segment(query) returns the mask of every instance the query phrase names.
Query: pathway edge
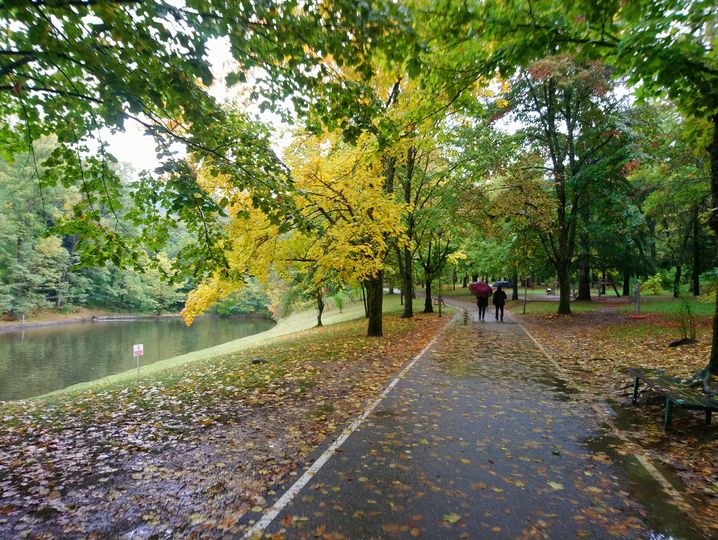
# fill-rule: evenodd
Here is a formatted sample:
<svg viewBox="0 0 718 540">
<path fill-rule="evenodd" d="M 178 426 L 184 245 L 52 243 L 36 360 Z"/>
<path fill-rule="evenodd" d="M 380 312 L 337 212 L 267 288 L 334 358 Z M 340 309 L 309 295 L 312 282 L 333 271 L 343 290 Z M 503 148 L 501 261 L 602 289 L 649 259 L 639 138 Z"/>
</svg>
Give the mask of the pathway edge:
<svg viewBox="0 0 718 540">
<path fill-rule="evenodd" d="M 279 514 L 296 496 L 301 490 L 336 452 L 343 444 L 359 427 L 381 402 L 387 397 L 390 392 L 415 364 L 433 346 L 449 325 L 463 315 L 460 311 L 449 319 L 439 331 L 420 352 L 411 359 L 385 388 L 376 400 L 371 403 L 359 417 L 355 419 L 329 447 L 315 461 L 294 484 L 290 486 L 287 490 L 258 521 L 249 528 L 242 537 L 242 540 L 249 540 L 260 537 L 263 532 L 274 520 Z"/>
<path fill-rule="evenodd" d="M 685 513 L 690 506 L 679 492 L 673 487 L 665 476 L 658 470 L 645 453 L 636 451 L 632 455 L 650 477 L 652 477 L 669 497 L 669 505 L 671 497 L 676 502 L 676 506 Z M 513 317 L 516 323 L 525 333 L 555 368 L 558 372 L 559 376 L 567 383 L 571 383 L 568 373 L 551 355 L 525 327 Z M 613 416 L 607 406 L 602 407 L 595 403 L 592 408 L 599 414 Z M 630 442 L 624 434 L 619 430 L 614 428 L 611 433 L 617 437 L 625 444 L 630 444 Z M 693 519 L 690 520 L 701 530 L 704 529 Z"/>
</svg>

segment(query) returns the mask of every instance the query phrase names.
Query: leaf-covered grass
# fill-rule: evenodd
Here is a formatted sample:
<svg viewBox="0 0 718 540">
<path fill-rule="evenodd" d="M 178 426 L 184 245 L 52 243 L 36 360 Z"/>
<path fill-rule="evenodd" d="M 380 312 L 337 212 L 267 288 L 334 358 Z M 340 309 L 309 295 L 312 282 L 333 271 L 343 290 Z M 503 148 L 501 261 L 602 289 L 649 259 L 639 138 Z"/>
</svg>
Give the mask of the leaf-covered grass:
<svg viewBox="0 0 718 540">
<path fill-rule="evenodd" d="M 685 380 L 707 364 L 710 353 L 711 337 L 711 318 L 702 316 L 697 319 L 697 343 L 669 348 L 671 342 L 682 337 L 676 315 L 680 302 L 665 298 L 649 299 L 645 304 L 645 308 L 659 308 L 651 313 L 650 309 L 642 309 L 646 319 L 629 319 L 630 309 L 621 307 L 573 318 L 562 318 L 539 314 L 523 319 L 524 324 L 564 370 L 571 385 L 579 389 L 578 398 L 598 402 L 611 398 L 624 421 L 616 426 L 626 436 L 622 453 L 640 452 L 666 464 L 683 480 L 683 489 L 692 496 L 700 497 L 703 502 L 695 507 L 698 519 L 718 513 L 718 503 L 713 495 L 718 491 L 718 467 L 715 460 L 715 450 L 718 438 L 715 426 L 705 426 L 699 412 L 678 410 L 668 432 L 660 428 L 664 412 L 664 402 L 649 391 L 645 395 L 648 399 L 640 398 L 638 406 L 632 406 L 630 397 L 632 380 L 628 372 L 629 367 L 657 368 Z M 714 529 L 715 520 L 705 519 Z M 606 418 L 606 422 L 615 422 L 616 418 Z M 702 303 L 702 310 L 712 306 Z"/>
<path fill-rule="evenodd" d="M 121 495 L 132 499 L 146 510 L 160 506 L 166 514 L 159 521 L 165 527 L 203 527 L 188 517 L 198 512 L 209 527 L 214 527 L 230 502 L 233 508 L 229 522 L 233 528 L 253 500 L 246 495 L 237 503 L 237 493 L 257 494 L 286 476 L 329 433 L 361 411 L 411 357 L 419 352 L 449 317 L 439 320 L 436 314 L 403 319 L 390 298 L 382 338 L 367 338 L 364 318 L 300 332 L 233 353 L 174 366 L 144 376 L 134 381 L 117 381 L 92 389 L 56 394 L 40 399 L 0 404 L 0 493 L 10 494 L 2 501 L 11 517 L 10 526 L 34 529 L 30 536 L 63 535 L 60 521 L 26 522 L 21 517 L 59 505 L 65 509 L 59 518 L 92 525 L 100 536 L 111 536 L 112 520 L 140 520 L 133 526 L 140 526 L 148 512 L 128 517 Z M 182 496 L 169 500 L 163 499 L 161 484 L 177 477 L 182 477 Z M 104 518 L 94 517 L 100 503 Z M 210 498 L 203 494 L 208 488 L 215 494 Z"/>
<path fill-rule="evenodd" d="M 532 300 L 527 302 L 526 309 L 526 315 L 539 314 L 556 314 L 558 307 L 558 301 L 544 301 Z M 571 301 L 571 309 L 573 313 L 583 313 L 597 311 L 603 307 L 600 303 L 579 301 Z M 507 302 L 507 308 L 511 309 L 513 315 L 523 316 L 523 300 L 518 301 L 511 301 Z"/>
<path fill-rule="evenodd" d="M 665 337 L 667 334 L 667 328 L 665 324 L 657 324 L 650 321 L 641 321 L 625 324 L 615 324 L 605 328 L 601 328 L 600 335 L 608 339 L 613 339 L 624 340 L 636 338 L 655 337 Z"/>
</svg>

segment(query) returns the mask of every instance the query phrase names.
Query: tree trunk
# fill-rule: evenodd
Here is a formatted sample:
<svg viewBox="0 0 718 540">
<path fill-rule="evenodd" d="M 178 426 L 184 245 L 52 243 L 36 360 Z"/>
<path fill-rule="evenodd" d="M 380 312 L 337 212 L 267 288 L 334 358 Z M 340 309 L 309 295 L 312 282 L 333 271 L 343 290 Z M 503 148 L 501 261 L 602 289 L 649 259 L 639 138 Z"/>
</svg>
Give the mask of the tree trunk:
<svg viewBox="0 0 718 540">
<path fill-rule="evenodd" d="M 693 213 L 693 264 L 692 279 L 693 283 L 692 290 L 694 296 L 700 296 L 700 283 L 699 279 L 700 275 L 700 248 L 699 239 L 700 231 L 698 215 L 698 208 L 695 206 Z"/>
<path fill-rule="evenodd" d="M 403 308 L 402 318 L 413 318 L 413 304 L 412 300 L 413 280 L 413 269 L 411 248 L 407 246 L 404 246 L 402 255 L 404 260 L 403 264 L 402 287 L 405 300 Z"/>
<path fill-rule="evenodd" d="M 673 297 L 678 298 L 680 294 L 680 280 L 682 271 L 680 262 L 676 262 L 676 269 L 673 287 Z"/>
<path fill-rule="evenodd" d="M 581 233 L 579 239 L 580 253 L 578 259 L 578 293 L 576 299 L 583 301 L 591 301 L 591 297 L 590 248 L 590 236 L 585 228 Z M 581 219 L 587 228 L 591 217 L 589 203 L 585 202 L 581 211 Z"/>
<path fill-rule="evenodd" d="M 432 295 L 431 290 L 431 280 L 426 280 L 425 285 L 425 304 L 423 312 L 426 313 L 433 313 Z"/>
<path fill-rule="evenodd" d="M 559 304 L 557 313 L 560 314 L 568 315 L 572 314 L 570 305 L 571 293 L 570 275 L 569 264 L 567 261 L 562 261 L 562 263 L 558 269 L 559 289 Z"/>
<path fill-rule="evenodd" d="M 369 318 L 369 311 L 367 299 L 367 293 L 365 283 L 362 283 L 361 286 L 362 299 L 364 308 L 365 318 Z"/>
<path fill-rule="evenodd" d="M 616 296 L 620 297 L 621 295 L 616 287 L 616 282 L 614 281 L 612 276 L 606 273 L 606 269 L 604 268 L 603 272 L 603 276 L 604 280 L 606 283 L 611 282 L 611 287 L 613 287 L 613 292 L 614 292 Z"/>
<path fill-rule="evenodd" d="M 630 279 L 631 275 L 630 270 L 626 269 L 625 268 L 623 275 L 623 286 L 622 295 L 625 296 L 629 296 L 630 294 Z"/>
<path fill-rule="evenodd" d="M 317 326 L 319 327 L 323 326 L 322 320 L 322 316 L 325 306 L 322 295 L 321 291 L 316 291 L 317 307 Z"/>
<path fill-rule="evenodd" d="M 578 266 L 578 291 L 577 300 L 587 301 L 591 301 L 591 292 L 590 287 L 591 283 L 590 270 L 590 258 L 588 252 L 582 252 L 579 257 Z"/>
<path fill-rule="evenodd" d="M 452 290 L 454 290 L 456 289 L 457 277 L 457 273 L 455 268 L 452 268 L 452 272 L 451 276 L 452 282 Z"/>
<path fill-rule="evenodd" d="M 413 318 L 413 263 L 412 250 L 411 245 L 405 245 L 402 250 L 398 250 L 398 259 L 402 280 L 402 289 L 405 299 L 403 306 L 402 318 Z M 416 150 L 415 146 L 411 146 L 407 151 L 406 166 L 406 173 L 403 179 L 403 197 L 404 201 L 407 205 L 411 205 L 412 201 L 412 181 L 416 157 Z M 415 222 L 414 215 L 414 210 L 409 210 L 407 217 L 407 228 L 406 230 L 407 240 L 409 244 L 413 243 Z"/>
<path fill-rule="evenodd" d="M 718 237 L 718 114 L 712 117 L 713 133 L 711 144 L 709 145 L 710 161 L 711 165 L 710 169 L 711 181 L 711 211 L 709 223 L 712 230 Z M 713 328 L 711 350 L 710 358 L 706 370 L 708 374 L 718 373 L 718 295 L 717 293 L 715 309 L 713 320 Z"/>
<path fill-rule="evenodd" d="M 467 288 L 468 286 L 468 275 L 464 275 L 462 279 L 462 288 Z"/>
<path fill-rule="evenodd" d="M 519 300 L 518 279 L 518 274 L 515 272 L 512 277 L 512 282 L 513 286 L 512 297 L 511 299 L 517 301 Z"/>
<path fill-rule="evenodd" d="M 477 282 L 479 278 L 478 274 L 474 274 L 473 276 L 472 274 L 472 282 Z"/>
<path fill-rule="evenodd" d="M 369 279 L 365 282 L 367 293 L 368 321 L 368 328 L 367 335 L 370 337 L 381 337 L 383 334 L 382 324 L 383 298 L 383 272 L 379 272 L 376 277 Z"/>
</svg>

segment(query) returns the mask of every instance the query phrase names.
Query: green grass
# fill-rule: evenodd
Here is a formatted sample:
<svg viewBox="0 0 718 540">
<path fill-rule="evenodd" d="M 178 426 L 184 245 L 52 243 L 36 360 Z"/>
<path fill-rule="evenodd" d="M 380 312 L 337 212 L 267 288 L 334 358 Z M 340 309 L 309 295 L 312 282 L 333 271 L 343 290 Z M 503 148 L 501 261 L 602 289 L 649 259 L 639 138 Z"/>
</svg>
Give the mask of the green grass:
<svg viewBox="0 0 718 540">
<path fill-rule="evenodd" d="M 239 352 L 270 343 L 278 338 L 291 334 L 296 334 L 310 329 L 316 326 L 316 311 L 312 309 L 293 314 L 279 321 L 277 325 L 270 330 L 215 346 L 166 359 L 141 367 L 140 377 L 143 381 L 148 378 L 177 367 L 217 358 Z M 91 381 L 76 384 L 63 389 L 29 399 L 39 400 L 72 394 L 78 394 L 89 390 L 97 391 L 120 387 L 137 380 L 136 370 L 133 369 Z M 358 302 L 345 304 L 342 314 L 334 308 L 325 310 L 322 320 L 325 326 L 331 325 L 364 317 L 363 302 Z M 400 297 L 396 295 L 384 295 L 384 313 L 401 312 Z M 421 301 L 417 299 L 415 304 Z"/>
<path fill-rule="evenodd" d="M 675 298 L 667 296 L 641 296 L 641 313 L 646 314 L 653 313 L 661 315 L 676 316 L 680 313 L 682 303 L 680 298 Z M 715 311 L 715 304 L 711 302 L 694 299 L 690 298 L 690 303 L 694 314 L 698 316 L 712 316 Z M 634 312 L 633 304 L 619 309 L 624 312 Z"/>
</svg>

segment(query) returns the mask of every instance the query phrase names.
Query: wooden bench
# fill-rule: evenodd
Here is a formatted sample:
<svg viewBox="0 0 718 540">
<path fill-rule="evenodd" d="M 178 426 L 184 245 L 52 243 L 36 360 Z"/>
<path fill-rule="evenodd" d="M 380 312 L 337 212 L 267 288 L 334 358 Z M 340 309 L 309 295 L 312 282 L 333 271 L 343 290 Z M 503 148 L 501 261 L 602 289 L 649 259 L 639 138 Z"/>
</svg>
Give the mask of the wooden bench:
<svg viewBox="0 0 718 540">
<path fill-rule="evenodd" d="M 439 299 L 434 299 L 433 302 L 434 305 L 438 305 L 440 304 L 443 306 L 447 305 L 446 304 L 443 298 Z"/>
<path fill-rule="evenodd" d="M 672 417 L 673 407 L 696 410 L 704 410 L 706 414 L 705 420 L 706 424 L 711 424 L 712 411 L 718 411 L 718 400 L 708 396 L 699 391 L 685 385 L 679 378 L 666 375 L 663 370 L 643 368 L 630 368 L 629 372 L 634 378 L 633 386 L 632 403 L 636 403 L 640 381 L 642 381 L 655 392 L 665 398 L 664 428 L 668 428 Z"/>
</svg>

